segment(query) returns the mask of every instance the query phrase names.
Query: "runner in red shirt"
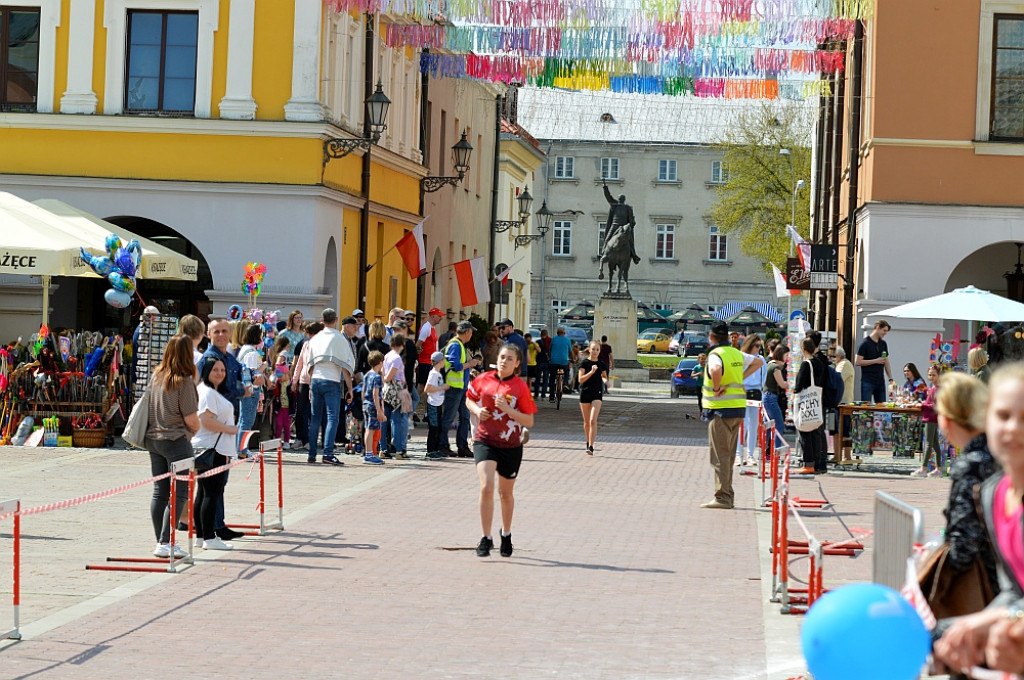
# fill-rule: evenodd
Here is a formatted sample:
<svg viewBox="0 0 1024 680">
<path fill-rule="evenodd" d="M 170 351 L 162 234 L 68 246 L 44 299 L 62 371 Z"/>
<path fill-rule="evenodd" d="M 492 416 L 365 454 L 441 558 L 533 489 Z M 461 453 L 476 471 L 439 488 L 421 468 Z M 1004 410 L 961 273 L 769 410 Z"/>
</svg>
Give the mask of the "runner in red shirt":
<svg viewBox="0 0 1024 680">
<path fill-rule="evenodd" d="M 521 349 L 516 345 L 508 343 L 503 346 L 497 358 L 497 370 L 483 373 L 470 383 L 466 398 L 467 407 L 478 422 L 474 435 L 474 457 L 481 486 L 479 507 L 483 534 L 476 551 L 479 557 L 487 557 L 494 545 L 491 536 L 494 506 L 495 472 L 498 476 L 497 486 L 501 505 L 502 526 L 500 554 L 505 557 L 512 556 L 511 525 L 514 507 L 513 489 L 522 460 L 524 442 L 527 435 L 526 428 L 532 427 L 537 409 L 526 383 L 518 376 L 523 360 Z"/>
</svg>

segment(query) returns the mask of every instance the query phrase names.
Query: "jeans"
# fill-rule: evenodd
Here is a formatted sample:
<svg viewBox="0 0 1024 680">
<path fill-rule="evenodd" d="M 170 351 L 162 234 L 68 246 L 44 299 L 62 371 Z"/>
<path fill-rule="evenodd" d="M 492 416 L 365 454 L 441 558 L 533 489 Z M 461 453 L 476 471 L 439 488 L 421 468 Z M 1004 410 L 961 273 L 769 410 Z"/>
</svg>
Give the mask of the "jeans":
<svg viewBox="0 0 1024 680">
<path fill-rule="evenodd" d="M 426 409 L 426 418 L 428 425 L 428 429 L 426 447 L 428 453 L 436 452 L 440 450 L 440 429 L 441 425 L 443 404 L 435 406 L 428 403 Z"/>
<path fill-rule="evenodd" d="M 260 395 L 257 391 L 252 396 L 244 397 L 239 401 L 238 428 L 235 447 L 237 451 L 242 449 L 241 442 L 245 431 L 252 430 L 256 415 Z"/>
<path fill-rule="evenodd" d="M 174 440 L 145 439 L 145 443 L 150 455 L 152 476 L 160 476 L 171 471 L 171 463 L 190 458 L 194 455 L 190 440 L 186 437 Z M 155 482 L 150 507 L 151 518 L 156 538 L 159 543 L 169 543 L 172 524 L 169 502 L 171 477 Z M 188 481 L 176 481 L 175 500 L 174 527 L 181 517 L 189 496 Z"/>
<path fill-rule="evenodd" d="M 412 406 L 412 412 L 407 415 L 408 421 L 407 432 L 411 431 L 413 427 L 413 416 L 416 412 L 420 398 L 419 393 L 415 385 L 410 385 L 409 390 L 411 396 Z"/>
<path fill-rule="evenodd" d="M 405 452 L 407 447 L 408 425 L 408 414 L 402 413 L 401 407 L 395 407 L 385 404 L 384 408 L 391 445 L 396 452 Z"/>
<path fill-rule="evenodd" d="M 444 399 L 441 423 L 440 442 L 440 451 L 451 451 L 449 433 L 451 425 L 455 420 L 456 415 L 459 415 L 460 419 L 456 437 L 457 445 L 468 445 L 468 409 L 465 405 L 465 389 L 457 389 L 450 386 L 444 393 Z M 463 410 L 467 411 L 465 417 L 461 416 Z"/>
<path fill-rule="evenodd" d="M 326 416 L 326 427 L 323 443 L 323 458 L 332 457 L 334 453 L 335 436 L 339 423 L 342 389 L 340 383 L 329 380 L 319 379 L 311 380 L 312 406 L 310 425 L 310 437 L 308 458 L 315 459 L 317 452 L 317 437 L 320 431 L 321 421 Z"/>
<path fill-rule="evenodd" d="M 777 394 L 770 392 L 764 392 L 762 401 L 766 412 L 769 418 L 774 422 L 776 429 L 776 442 L 784 444 L 783 436 L 785 424 L 785 418 L 780 406 Z"/>
<path fill-rule="evenodd" d="M 876 403 L 884 403 L 887 398 L 886 382 L 876 382 L 862 377 L 861 384 L 861 400 L 867 402 L 873 401 Z"/>
<path fill-rule="evenodd" d="M 215 538 L 215 532 L 218 527 L 215 521 L 216 510 L 222 503 L 224 491 L 227 480 L 227 470 L 212 476 L 197 480 L 197 489 L 194 504 L 194 522 L 196 537 L 206 540 Z M 228 460 L 225 456 L 217 456 L 216 467 L 226 464 Z"/>
</svg>

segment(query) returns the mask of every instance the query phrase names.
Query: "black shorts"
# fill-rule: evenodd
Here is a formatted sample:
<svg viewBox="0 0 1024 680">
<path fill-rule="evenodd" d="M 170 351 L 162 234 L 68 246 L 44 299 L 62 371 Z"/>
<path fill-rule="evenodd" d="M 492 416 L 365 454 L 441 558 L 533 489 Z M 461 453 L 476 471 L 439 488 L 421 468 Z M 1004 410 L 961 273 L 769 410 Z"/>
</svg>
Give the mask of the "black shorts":
<svg viewBox="0 0 1024 680">
<path fill-rule="evenodd" d="M 595 401 L 602 401 L 602 394 L 599 392 L 581 391 L 579 401 L 582 404 L 586 404 L 591 403 Z"/>
<path fill-rule="evenodd" d="M 516 479 L 521 465 L 523 454 L 523 447 L 501 448 L 495 447 L 483 442 L 474 441 L 474 462 L 478 463 L 488 460 L 497 461 L 497 474 L 507 479 Z"/>
<path fill-rule="evenodd" d="M 527 366 L 527 374 L 529 378 L 537 378 L 540 374 L 540 369 L 538 365 Z"/>
<path fill-rule="evenodd" d="M 432 368 L 431 364 L 418 363 L 416 373 L 416 384 L 419 386 L 426 385 L 430 371 Z"/>
</svg>

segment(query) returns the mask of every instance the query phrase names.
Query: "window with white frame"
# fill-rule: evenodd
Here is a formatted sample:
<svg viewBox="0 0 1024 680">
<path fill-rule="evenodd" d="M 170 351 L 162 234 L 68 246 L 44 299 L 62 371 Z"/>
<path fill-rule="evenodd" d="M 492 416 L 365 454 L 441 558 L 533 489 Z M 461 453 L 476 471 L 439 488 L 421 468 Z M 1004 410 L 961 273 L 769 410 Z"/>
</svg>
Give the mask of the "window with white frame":
<svg viewBox="0 0 1024 680">
<path fill-rule="evenodd" d="M 708 259 L 711 261 L 727 261 L 727 235 L 722 232 L 718 226 L 710 226 L 709 247 L 709 255 Z"/>
<path fill-rule="evenodd" d="M 564 156 L 556 156 L 554 161 L 555 169 L 555 173 L 554 175 L 556 179 L 571 179 L 575 177 L 574 172 L 574 157 Z"/>
<path fill-rule="evenodd" d="M 607 231 L 607 223 L 604 221 L 600 221 L 597 223 L 598 231 L 598 249 L 597 251 L 599 255 L 603 252 L 604 248 Z"/>
<path fill-rule="evenodd" d="M 994 141 L 1024 141 L 1024 14 L 996 14 L 993 18 L 993 61 L 991 77 L 991 86 L 993 94 L 990 118 L 990 139 Z"/>
<path fill-rule="evenodd" d="M 39 7 L 12 7 L 0 5 L 0 111 L 33 112 L 37 110 L 37 102 L 39 74 L 41 12 Z"/>
<path fill-rule="evenodd" d="M 673 159 L 659 159 L 658 182 L 677 182 L 677 161 Z"/>
<path fill-rule="evenodd" d="M 611 157 L 602 157 L 600 162 L 601 168 L 601 178 L 605 180 L 617 180 L 620 178 L 619 173 L 619 158 Z"/>
<path fill-rule="evenodd" d="M 558 220 L 553 222 L 552 235 L 552 255 L 557 256 L 567 256 L 571 255 L 572 221 Z"/>
<path fill-rule="evenodd" d="M 656 236 L 655 259 L 666 260 L 670 260 L 675 258 L 674 247 L 674 240 L 676 228 L 675 224 L 661 223 L 656 225 Z"/>
<path fill-rule="evenodd" d="M 563 309 L 567 309 L 570 305 L 568 300 L 560 299 L 552 299 L 550 306 L 553 310 L 558 311 Z"/>
<path fill-rule="evenodd" d="M 726 184 L 729 180 L 729 168 L 721 161 L 712 161 L 712 175 L 711 182 L 715 184 Z"/>
<path fill-rule="evenodd" d="M 656 302 L 651 305 L 654 310 L 666 311 L 664 310 L 671 310 L 672 308 L 671 304 L 667 303 L 662 303 Z"/>
<path fill-rule="evenodd" d="M 127 31 L 128 43 L 124 97 L 125 113 L 144 113 L 193 114 L 195 107 L 197 54 L 198 42 L 198 12 L 129 10 Z"/>
</svg>

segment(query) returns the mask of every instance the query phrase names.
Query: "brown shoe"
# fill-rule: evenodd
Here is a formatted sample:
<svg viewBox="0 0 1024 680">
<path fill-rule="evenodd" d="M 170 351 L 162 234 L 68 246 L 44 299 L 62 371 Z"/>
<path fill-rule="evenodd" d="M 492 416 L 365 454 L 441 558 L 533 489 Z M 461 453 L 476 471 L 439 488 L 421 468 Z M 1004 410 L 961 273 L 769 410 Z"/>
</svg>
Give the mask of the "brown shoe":
<svg viewBox="0 0 1024 680">
<path fill-rule="evenodd" d="M 798 469 L 794 471 L 794 474 L 805 475 L 812 475 L 816 474 L 816 469 L 812 466 L 803 467 Z"/>
<path fill-rule="evenodd" d="M 700 505 L 701 508 L 720 509 L 731 509 L 734 507 L 730 504 L 728 504 L 718 500 L 714 500 Z"/>
</svg>

